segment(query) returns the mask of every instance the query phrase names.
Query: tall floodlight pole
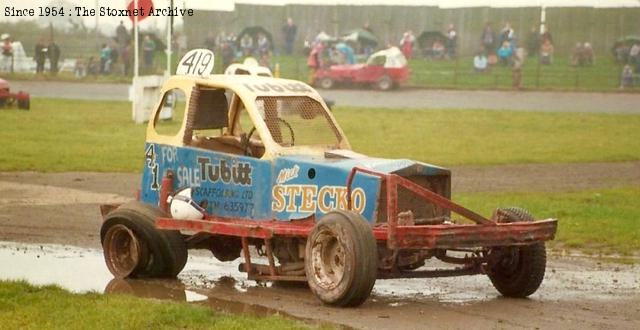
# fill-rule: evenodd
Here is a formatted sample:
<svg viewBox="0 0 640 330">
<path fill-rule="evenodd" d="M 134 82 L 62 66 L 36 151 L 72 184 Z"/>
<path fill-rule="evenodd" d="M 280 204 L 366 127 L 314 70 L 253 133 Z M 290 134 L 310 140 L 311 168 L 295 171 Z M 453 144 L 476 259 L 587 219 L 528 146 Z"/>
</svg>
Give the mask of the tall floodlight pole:
<svg viewBox="0 0 640 330">
<path fill-rule="evenodd" d="M 543 34 L 545 31 L 546 13 L 546 7 L 544 4 L 541 6 L 540 21 L 540 34 Z"/>
<path fill-rule="evenodd" d="M 139 73 L 139 45 L 138 24 L 138 15 L 134 15 L 134 77 L 138 77 Z M 132 14 L 138 9 L 138 0 L 134 0 L 134 10 Z"/>
<path fill-rule="evenodd" d="M 94 33 L 95 35 L 95 39 L 96 47 L 100 48 L 99 35 L 98 29 L 99 23 L 99 15 L 95 15 L 95 29 Z M 95 0 L 95 8 L 96 12 L 99 12 L 99 1 L 97 0 Z"/>
<path fill-rule="evenodd" d="M 173 20 L 173 16 L 169 15 L 168 17 L 167 36 L 167 46 L 166 50 L 167 62 L 167 75 L 171 75 L 171 65 L 172 49 L 171 45 L 172 45 Z M 174 4 L 174 0 L 170 0 L 170 8 L 173 8 Z"/>
</svg>

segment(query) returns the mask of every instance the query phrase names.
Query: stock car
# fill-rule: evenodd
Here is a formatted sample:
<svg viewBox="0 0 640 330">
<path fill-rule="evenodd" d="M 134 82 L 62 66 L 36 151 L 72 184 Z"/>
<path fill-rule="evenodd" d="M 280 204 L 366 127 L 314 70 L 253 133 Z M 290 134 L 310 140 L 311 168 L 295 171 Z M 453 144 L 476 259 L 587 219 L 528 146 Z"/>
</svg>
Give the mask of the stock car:
<svg viewBox="0 0 640 330">
<path fill-rule="evenodd" d="M 349 141 L 320 95 L 311 86 L 298 81 L 251 75 L 201 75 L 208 70 L 192 56 L 178 73 L 167 80 L 147 127 L 142 178 L 136 201 L 119 205 L 101 204 L 103 220 L 100 233 L 106 264 L 115 277 L 176 277 L 185 266 L 188 249 L 207 249 L 221 262 L 241 258 L 240 270 L 253 280 L 306 282 L 322 303 L 337 306 L 357 306 L 366 301 L 377 279 L 486 274 L 500 293 L 512 297 L 525 297 L 535 292 L 541 284 L 546 266 L 545 241 L 553 239 L 557 224 L 555 219 L 535 220 L 526 210 L 514 207 L 497 209 L 491 217 L 485 217 L 450 200 L 450 171 L 446 168 L 407 159 L 385 159 L 369 157 L 351 150 Z M 176 120 L 168 123 L 159 119 L 160 112 L 169 102 L 175 106 L 176 92 L 184 95 L 183 112 L 176 108 Z M 454 264 L 451 269 L 432 269 L 424 265 L 431 258 Z M 193 50 L 206 60 L 208 50 Z"/>
</svg>

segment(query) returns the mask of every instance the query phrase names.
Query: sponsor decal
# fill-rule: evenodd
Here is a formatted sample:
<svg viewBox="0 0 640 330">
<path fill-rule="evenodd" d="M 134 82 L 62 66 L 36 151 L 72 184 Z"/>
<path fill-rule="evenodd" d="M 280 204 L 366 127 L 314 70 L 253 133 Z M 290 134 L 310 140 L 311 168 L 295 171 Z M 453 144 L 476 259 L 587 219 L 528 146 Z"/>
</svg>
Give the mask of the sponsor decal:
<svg viewBox="0 0 640 330">
<path fill-rule="evenodd" d="M 272 210 L 276 212 L 305 213 L 315 213 L 317 210 L 324 214 L 337 209 L 344 210 L 348 209 L 347 187 L 343 186 L 325 186 L 319 187 L 315 185 L 287 185 L 277 184 L 272 189 Z M 356 188 L 351 191 L 351 198 L 353 211 L 363 214 L 366 205 L 366 194 L 362 188 Z"/>
<path fill-rule="evenodd" d="M 251 185 L 252 181 L 252 167 L 250 163 L 238 161 L 231 164 L 226 160 L 222 159 L 215 163 L 208 157 L 198 157 L 197 161 L 199 165 L 200 177 L 202 181 L 208 181 L 213 183 L 221 181 L 226 184 L 230 183 L 247 186 Z"/>
<path fill-rule="evenodd" d="M 298 177 L 299 172 L 300 168 L 298 165 L 295 165 L 291 168 L 287 168 L 281 169 L 277 177 L 276 181 L 278 184 L 282 184 L 287 182 Z"/>
<path fill-rule="evenodd" d="M 243 84 L 247 89 L 254 93 L 259 92 L 276 92 L 281 93 L 287 91 L 287 92 L 308 93 L 314 91 L 308 87 L 304 84 L 295 82 L 289 83 L 278 83 L 270 82 L 268 83 L 247 83 Z"/>
</svg>

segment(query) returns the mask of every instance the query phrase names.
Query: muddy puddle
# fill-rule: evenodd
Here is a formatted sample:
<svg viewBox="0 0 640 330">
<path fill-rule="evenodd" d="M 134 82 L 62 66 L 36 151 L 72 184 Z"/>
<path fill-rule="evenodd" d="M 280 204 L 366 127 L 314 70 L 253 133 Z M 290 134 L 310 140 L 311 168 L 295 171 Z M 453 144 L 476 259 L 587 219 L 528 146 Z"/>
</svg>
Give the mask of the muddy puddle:
<svg viewBox="0 0 640 330">
<path fill-rule="evenodd" d="M 36 285 L 55 284 L 71 291 L 80 293 L 89 291 L 133 294 L 142 297 L 190 302 L 206 305 L 216 310 L 231 313 L 247 313 L 260 316 L 279 315 L 288 316 L 286 312 L 260 304 L 261 299 L 287 299 L 294 296 L 310 305 L 318 304 L 308 289 L 302 285 L 275 285 L 271 283 L 258 283 L 246 280 L 244 274 L 238 271 L 239 260 L 227 263 L 219 262 L 204 252 L 193 253 L 178 280 L 115 280 L 107 269 L 100 250 L 56 245 L 38 245 L 4 242 L 0 246 L 0 279 L 24 280 Z M 530 298 L 541 301 L 570 301 L 583 298 L 604 300 L 636 297 L 640 292 L 640 267 L 636 265 L 624 265 L 577 258 L 550 259 L 543 286 Z M 370 300 L 377 305 L 381 304 L 391 307 L 400 307 L 413 302 L 457 304 L 467 304 L 496 299 L 498 295 L 485 275 L 449 278 L 378 280 Z"/>
</svg>

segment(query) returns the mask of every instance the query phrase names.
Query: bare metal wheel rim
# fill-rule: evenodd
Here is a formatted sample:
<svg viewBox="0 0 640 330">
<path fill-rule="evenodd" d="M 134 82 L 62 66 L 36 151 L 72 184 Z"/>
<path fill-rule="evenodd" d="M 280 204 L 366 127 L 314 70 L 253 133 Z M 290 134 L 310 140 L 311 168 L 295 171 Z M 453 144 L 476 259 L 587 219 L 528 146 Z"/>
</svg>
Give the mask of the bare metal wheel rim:
<svg viewBox="0 0 640 330">
<path fill-rule="evenodd" d="M 105 236 L 103 248 L 105 252 L 105 257 L 106 263 L 110 271 L 118 278 L 125 278 L 133 272 L 139 263 L 140 259 L 141 251 L 140 243 L 135 234 L 126 226 L 122 224 L 116 224 L 109 229 Z"/>
<path fill-rule="evenodd" d="M 389 78 L 384 78 L 380 80 L 379 85 L 380 89 L 381 89 L 385 90 L 390 88 L 392 83 Z"/>
<path fill-rule="evenodd" d="M 312 274 L 317 284 L 324 289 L 329 290 L 335 289 L 340 283 L 344 277 L 346 257 L 346 249 L 343 242 L 340 241 L 335 232 L 325 227 L 318 234 L 312 245 L 311 258 L 312 256 Z"/>
<path fill-rule="evenodd" d="M 325 89 L 328 89 L 332 87 L 333 83 L 330 78 L 323 78 L 321 81 L 321 87 Z"/>
</svg>

